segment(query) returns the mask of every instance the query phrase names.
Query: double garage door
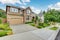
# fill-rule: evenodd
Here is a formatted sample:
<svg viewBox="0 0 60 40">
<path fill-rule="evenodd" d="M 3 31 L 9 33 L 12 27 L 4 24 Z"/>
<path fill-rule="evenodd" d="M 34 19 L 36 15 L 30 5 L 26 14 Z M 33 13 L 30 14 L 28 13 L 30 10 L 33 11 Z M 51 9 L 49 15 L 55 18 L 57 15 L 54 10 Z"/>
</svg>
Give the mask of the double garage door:
<svg viewBox="0 0 60 40">
<path fill-rule="evenodd" d="M 23 17 L 17 16 L 8 16 L 7 20 L 9 24 L 23 24 Z"/>
</svg>

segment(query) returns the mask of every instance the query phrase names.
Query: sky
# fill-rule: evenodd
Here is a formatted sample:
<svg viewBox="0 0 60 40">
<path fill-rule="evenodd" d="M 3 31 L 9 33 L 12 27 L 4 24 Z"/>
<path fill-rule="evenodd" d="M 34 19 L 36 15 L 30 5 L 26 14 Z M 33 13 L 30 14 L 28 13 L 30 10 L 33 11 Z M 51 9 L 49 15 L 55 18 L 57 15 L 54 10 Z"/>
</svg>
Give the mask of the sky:
<svg viewBox="0 0 60 40">
<path fill-rule="evenodd" d="M 43 12 L 45 9 L 45 12 L 48 8 L 53 9 L 60 10 L 60 0 L 0 0 L 0 9 L 6 10 L 6 5 L 18 6 L 19 7 L 25 8 L 30 7 L 34 13 L 35 12 L 36 14 L 40 13 L 41 9 Z"/>
</svg>

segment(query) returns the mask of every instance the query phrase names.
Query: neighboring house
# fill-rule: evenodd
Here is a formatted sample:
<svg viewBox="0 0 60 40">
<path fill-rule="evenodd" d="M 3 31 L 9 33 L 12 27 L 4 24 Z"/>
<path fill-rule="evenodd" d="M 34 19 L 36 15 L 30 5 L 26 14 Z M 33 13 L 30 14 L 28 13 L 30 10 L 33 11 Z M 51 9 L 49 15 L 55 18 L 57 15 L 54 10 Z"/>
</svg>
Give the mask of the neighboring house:
<svg viewBox="0 0 60 40">
<path fill-rule="evenodd" d="M 42 12 L 42 10 L 39 14 L 41 24 L 42 23 L 44 23 L 44 16 Z"/>
<path fill-rule="evenodd" d="M 28 22 L 32 20 L 32 16 L 33 18 L 35 16 L 30 8 L 31 7 L 28 7 L 25 9 L 13 6 L 6 6 L 7 19 L 7 22 L 10 24 L 22 24 L 26 22 Z"/>
</svg>

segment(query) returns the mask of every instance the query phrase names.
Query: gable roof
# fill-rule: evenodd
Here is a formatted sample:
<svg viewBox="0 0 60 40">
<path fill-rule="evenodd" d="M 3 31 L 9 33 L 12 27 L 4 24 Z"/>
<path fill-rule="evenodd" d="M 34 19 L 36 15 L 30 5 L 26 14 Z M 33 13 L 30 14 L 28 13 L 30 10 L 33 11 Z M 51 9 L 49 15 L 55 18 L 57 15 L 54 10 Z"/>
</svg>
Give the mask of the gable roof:
<svg viewBox="0 0 60 40">
<path fill-rule="evenodd" d="M 23 10 L 23 8 L 16 6 L 12 6 L 8 5 L 5 7 L 11 7 Z"/>
</svg>

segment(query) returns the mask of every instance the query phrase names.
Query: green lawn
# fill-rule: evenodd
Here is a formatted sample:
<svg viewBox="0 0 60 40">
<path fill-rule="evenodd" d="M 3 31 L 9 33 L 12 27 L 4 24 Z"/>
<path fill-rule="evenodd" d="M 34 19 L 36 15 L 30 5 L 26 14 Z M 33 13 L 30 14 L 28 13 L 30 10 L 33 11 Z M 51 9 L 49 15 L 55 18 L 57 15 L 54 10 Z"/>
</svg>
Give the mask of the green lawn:
<svg viewBox="0 0 60 40">
<path fill-rule="evenodd" d="M 50 28 L 50 30 L 57 30 L 59 28 L 57 27 L 54 27 Z"/>
<path fill-rule="evenodd" d="M 6 23 L 4 24 L 0 24 L 0 37 L 8 35 L 11 35 L 12 33 L 12 29 L 8 26 L 10 25 Z"/>
</svg>

